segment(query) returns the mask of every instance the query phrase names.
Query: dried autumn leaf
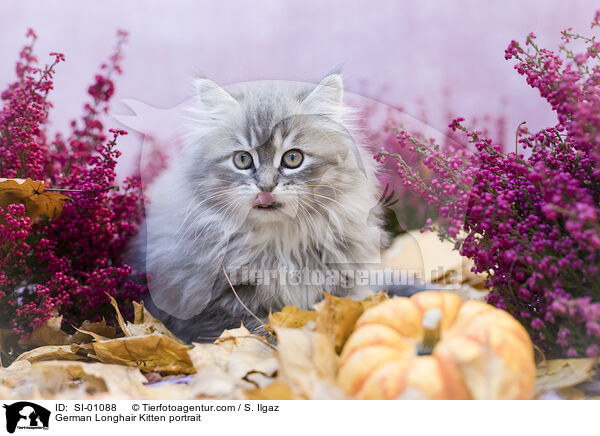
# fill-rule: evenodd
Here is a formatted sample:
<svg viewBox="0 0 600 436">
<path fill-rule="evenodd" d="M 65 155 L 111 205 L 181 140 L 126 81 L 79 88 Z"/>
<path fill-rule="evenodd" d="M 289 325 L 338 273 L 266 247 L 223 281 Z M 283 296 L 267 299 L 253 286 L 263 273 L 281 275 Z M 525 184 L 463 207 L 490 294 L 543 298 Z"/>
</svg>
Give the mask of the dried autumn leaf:
<svg viewBox="0 0 600 436">
<path fill-rule="evenodd" d="M 35 383 L 35 387 L 46 398 L 58 399 L 60 398 L 71 399 L 75 398 L 90 399 L 116 398 L 121 399 L 178 399 L 189 398 L 188 394 L 180 386 L 166 386 L 159 388 L 147 387 L 145 378 L 138 369 L 124 366 L 99 363 L 49 361 L 34 363 L 27 378 Z"/>
<path fill-rule="evenodd" d="M 96 322 L 84 321 L 76 333 L 72 335 L 68 334 L 61 329 L 62 321 L 62 316 L 56 315 L 46 321 L 44 325 L 37 327 L 26 340 L 20 340 L 18 344 L 22 347 L 37 347 L 51 345 L 59 345 L 80 344 L 92 341 L 91 336 L 89 332 L 100 335 L 104 338 L 108 339 L 116 336 L 115 328 L 107 325 L 104 319 L 100 322 Z"/>
<path fill-rule="evenodd" d="M 290 388 L 296 397 L 315 399 L 332 399 L 343 398 L 344 396 L 335 384 L 335 378 L 339 365 L 339 359 L 330 340 L 325 334 L 306 329 L 295 329 L 279 327 L 275 329 L 278 338 L 277 355 L 279 362 L 279 380 Z"/>
<path fill-rule="evenodd" d="M 407 232 L 395 239 L 392 245 L 384 254 L 382 260 L 385 266 L 395 269 L 418 272 L 425 283 L 452 283 L 481 284 L 485 279 L 485 275 L 471 273 L 470 270 L 473 265 L 473 261 L 460 255 L 454 248 L 454 244 L 448 241 L 441 241 L 436 232 L 429 231 L 422 233 L 416 230 Z"/>
<path fill-rule="evenodd" d="M 252 384 L 240 379 L 237 379 L 226 372 L 223 368 L 216 366 L 211 366 L 200 370 L 187 385 L 187 390 L 196 398 L 231 399 L 241 399 L 244 391 L 252 387 Z"/>
<path fill-rule="evenodd" d="M 217 367 L 221 369 L 234 379 L 238 383 L 242 380 L 258 387 L 265 386 L 272 382 L 278 367 L 278 362 L 274 355 L 275 351 L 273 346 L 268 343 L 265 337 L 251 334 L 243 325 L 237 329 L 225 330 L 213 344 L 199 344 L 195 343 L 189 354 L 194 366 L 199 373 L 206 368 Z"/>
<path fill-rule="evenodd" d="M 24 204 L 27 216 L 33 219 L 41 215 L 47 216 L 50 218 L 55 218 L 59 216 L 62 211 L 64 201 L 70 198 L 60 193 L 45 191 L 45 183 L 42 181 L 37 181 L 27 178 L 26 180 L 20 179 L 0 179 L 0 206 L 4 209 L 11 204 Z"/>
<path fill-rule="evenodd" d="M 91 342 L 92 338 L 91 339 L 89 333 L 82 333 L 85 332 L 90 332 L 108 339 L 112 339 L 116 337 L 116 329 L 112 326 L 107 325 L 104 319 L 99 322 L 91 322 L 87 320 L 83 322 L 78 330 L 71 338 L 71 343 L 78 344 L 84 343 Z"/>
<path fill-rule="evenodd" d="M 108 340 L 96 340 L 93 344 L 97 359 L 103 362 L 137 367 L 144 372 L 149 372 L 153 371 L 166 373 L 189 374 L 196 372 L 188 354 L 190 347 L 182 344 L 166 336 L 157 334 L 152 334 L 141 336 L 132 336 Z"/>
<path fill-rule="evenodd" d="M 53 360 L 85 360 L 88 358 L 86 353 L 82 353 L 83 348 L 78 346 L 70 345 L 48 345 L 46 346 L 38 347 L 20 354 L 15 361 L 21 361 L 26 360 L 31 362 Z"/>
<path fill-rule="evenodd" d="M 537 367 L 537 377 L 534 398 L 546 392 L 571 387 L 579 384 L 591 378 L 595 373 L 595 368 L 600 363 L 600 359 L 594 358 L 574 358 L 570 359 L 558 359 L 545 361 Z"/>
<path fill-rule="evenodd" d="M 0 398 L 31 399 L 102 399 L 106 398 L 115 399 L 185 399 L 194 398 L 193 394 L 183 386 L 169 385 L 158 387 L 150 387 L 146 385 L 146 379 L 138 369 L 126 366 L 97 363 L 89 363 L 77 361 L 40 361 L 32 364 L 28 361 L 17 361 L 7 368 L 0 368 Z"/>
<path fill-rule="evenodd" d="M 368 309 L 377 305 L 389 299 L 389 296 L 385 292 L 381 291 L 371 295 L 360 301 L 364 312 Z"/>
<path fill-rule="evenodd" d="M 300 309 L 296 306 L 286 306 L 279 312 L 273 313 L 269 315 L 269 321 L 268 326 L 272 328 L 275 327 L 298 328 L 304 327 L 309 322 L 316 321 L 317 315 L 315 311 L 305 311 Z"/>
<path fill-rule="evenodd" d="M 24 360 L 16 361 L 6 368 L 0 366 L 0 383 L 3 385 L 11 386 L 15 385 L 27 374 L 31 371 L 32 365 L 30 361 Z"/>
<path fill-rule="evenodd" d="M 340 352 L 343 346 L 353 330 L 357 320 L 362 314 L 364 310 L 362 302 L 334 296 L 324 292 L 325 299 L 314 305 L 317 314 L 315 330 L 324 334 L 331 340 L 335 347 L 336 352 Z"/>
<path fill-rule="evenodd" d="M 25 340 L 20 340 L 19 345 L 23 347 L 34 347 L 50 345 L 66 345 L 71 343 L 71 335 L 61 330 L 62 316 L 56 314 L 49 319 L 42 325 L 34 329 L 29 337 Z"/>
<path fill-rule="evenodd" d="M 163 335 L 180 344 L 185 344 L 185 342 L 178 338 L 165 327 L 163 323 L 151 315 L 149 311 L 144 307 L 143 303 L 133 302 L 134 310 L 134 322 L 132 323 L 124 320 L 119 310 L 116 300 L 111 296 L 109 296 L 111 305 L 115 308 L 118 323 L 125 335 L 130 337 L 137 336 L 151 335 L 157 333 Z"/>
<path fill-rule="evenodd" d="M 263 340 L 257 338 L 253 340 L 248 340 L 243 344 L 233 350 L 228 360 L 226 368 L 228 373 L 234 377 L 246 380 L 260 388 L 272 383 L 279 367 L 274 348 Z"/>
</svg>

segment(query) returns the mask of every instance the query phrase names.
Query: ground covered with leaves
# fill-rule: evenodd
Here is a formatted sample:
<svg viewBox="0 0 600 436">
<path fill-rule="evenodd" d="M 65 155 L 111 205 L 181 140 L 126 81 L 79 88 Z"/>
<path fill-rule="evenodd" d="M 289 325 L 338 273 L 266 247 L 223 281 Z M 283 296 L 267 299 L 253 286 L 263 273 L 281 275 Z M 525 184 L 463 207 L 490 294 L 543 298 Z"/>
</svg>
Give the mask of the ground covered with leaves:
<svg viewBox="0 0 600 436">
<path fill-rule="evenodd" d="M 11 343 L 8 333 L 2 336 L 3 357 L 14 359 L 10 365 L 0 369 L 0 397 L 7 399 L 177 399 L 211 398 L 222 399 L 348 399 L 339 385 L 340 352 L 359 318 L 365 311 L 386 301 L 389 297 L 381 292 L 362 301 L 354 301 L 325 294 L 323 301 L 317 304 L 314 311 L 304 311 L 291 305 L 271 315 L 264 329 L 268 334 L 257 334 L 244 327 L 224 331 L 214 343 L 185 343 L 175 336 L 139 303 L 133 303 L 134 321 L 130 322 L 123 319 L 116 303 L 112 300 L 118 329 L 105 322 L 84 322 L 73 335 L 62 331 L 62 317 L 56 316 L 37 329 L 26 341 Z M 537 380 L 534 397 L 544 399 L 579 399 L 600 397 L 600 385 L 595 379 L 597 359 L 586 358 L 546 360 L 541 352 L 536 352 Z M 387 264 L 405 263 L 412 259 L 429 259 L 428 253 L 437 256 L 436 263 L 448 268 L 443 276 L 427 276 L 431 282 L 443 282 L 451 272 L 470 268 L 450 247 L 427 234 L 414 233 L 399 238 L 385 257 Z M 477 276 L 464 274 L 462 286 L 446 292 L 458 292 L 463 300 L 482 299 L 485 295 Z M 480 383 L 493 383 L 493 372 L 490 378 Z M 26 350 L 15 358 L 16 350 Z"/>
</svg>

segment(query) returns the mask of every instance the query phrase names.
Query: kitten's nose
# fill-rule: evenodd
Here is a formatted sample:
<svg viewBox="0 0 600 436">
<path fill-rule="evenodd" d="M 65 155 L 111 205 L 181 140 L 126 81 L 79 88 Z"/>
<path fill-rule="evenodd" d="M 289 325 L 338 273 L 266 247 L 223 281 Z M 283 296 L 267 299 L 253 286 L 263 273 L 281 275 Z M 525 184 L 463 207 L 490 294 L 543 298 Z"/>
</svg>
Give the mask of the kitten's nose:
<svg viewBox="0 0 600 436">
<path fill-rule="evenodd" d="M 252 205 L 253 208 L 259 208 L 257 207 L 265 208 L 271 206 L 274 202 L 275 204 L 276 200 L 274 196 L 271 192 L 259 192 L 256 196 L 256 197 Z"/>
</svg>

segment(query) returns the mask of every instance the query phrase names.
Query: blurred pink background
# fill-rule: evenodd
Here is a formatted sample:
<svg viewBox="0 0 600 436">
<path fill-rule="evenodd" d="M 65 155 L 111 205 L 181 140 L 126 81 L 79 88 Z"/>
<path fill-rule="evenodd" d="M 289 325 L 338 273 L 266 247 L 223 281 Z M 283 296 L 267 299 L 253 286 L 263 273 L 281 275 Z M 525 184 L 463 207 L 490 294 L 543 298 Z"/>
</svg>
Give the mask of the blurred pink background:
<svg viewBox="0 0 600 436">
<path fill-rule="evenodd" d="M 203 74 L 223 84 L 258 79 L 288 79 L 314 82 L 333 69 L 341 67 L 348 90 L 404 109 L 408 114 L 428 121 L 434 128 L 443 129 L 448 122 L 448 112 L 468 118 L 488 114 L 506 116 L 506 132 L 512 136 L 518 123 L 526 119 L 532 129 L 554 123 L 552 114 L 544 103 L 504 59 L 504 50 L 511 39 L 522 40 L 532 30 L 544 47 L 555 48 L 560 40 L 560 30 L 568 26 L 586 32 L 598 3 L 590 0 L 542 0 L 365 1 L 272 0 L 264 1 L 157 1 L 129 2 L 109 0 L 100 1 L 48 1 L 0 2 L 0 14 L 2 18 L 0 88 L 14 78 L 14 62 L 29 26 L 38 33 L 37 53 L 43 62 L 50 51 L 64 52 L 67 62 L 59 66 L 51 99 L 56 106 L 51 118 L 56 129 L 65 128 L 70 119 L 79 116 L 87 89 L 98 66 L 111 52 L 118 27 L 130 31 L 130 41 L 125 50 L 124 75 L 118 78 L 115 102 L 122 98 L 133 98 L 158 107 L 171 107 L 191 96 L 190 77 Z M 132 167 L 142 137 L 133 133 L 120 142 L 124 154 L 121 171 Z M 128 110 L 116 103 L 112 106 L 115 112 Z"/>
</svg>

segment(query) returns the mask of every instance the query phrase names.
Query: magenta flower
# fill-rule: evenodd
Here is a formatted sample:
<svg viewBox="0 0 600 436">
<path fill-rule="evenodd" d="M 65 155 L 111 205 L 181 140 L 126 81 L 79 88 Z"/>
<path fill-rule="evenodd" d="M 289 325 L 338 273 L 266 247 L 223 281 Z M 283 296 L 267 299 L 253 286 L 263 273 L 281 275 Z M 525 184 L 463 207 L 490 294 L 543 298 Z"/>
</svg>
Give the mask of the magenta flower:
<svg viewBox="0 0 600 436">
<path fill-rule="evenodd" d="M 128 240 L 136 232 L 143 215 L 143 200 L 139 178 L 126 180 L 119 191 L 115 191 L 115 164 L 120 153 L 115 147 L 118 136 L 127 133 L 121 130 L 109 130 L 111 137 L 107 139 L 100 116 L 108 111 L 108 103 L 115 90 L 111 76 L 120 72 L 120 63 L 126 33 L 120 32 L 116 50 L 88 90 L 92 101 L 84 106 L 84 114 L 80 122 L 73 121 L 71 134 L 48 137 L 46 125 L 52 105 L 47 98 L 53 86 L 52 79 L 57 64 L 65 60 L 61 53 L 51 53 L 54 62 L 40 69 L 33 53 L 33 44 L 37 37 L 31 29 L 27 34 L 32 41 L 22 49 L 16 69 L 18 79 L 1 94 L 3 105 L 0 111 L 0 177 L 41 179 L 51 188 L 69 189 L 70 201 L 66 201 L 61 216 L 52 220 L 42 217 L 33 221 L 28 218 L 22 205 L 11 205 L 4 211 L 0 207 L 0 327 L 13 329 L 24 337 L 55 314 L 64 315 L 65 326 L 78 325 L 85 319 L 96 320 L 111 313 L 107 294 L 113 295 L 121 304 L 140 299 L 147 289 L 128 264 L 123 263 L 122 255 Z"/>
<path fill-rule="evenodd" d="M 529 34 L 524 47 L 512 40 L 505 53 L 505 57 L 516 61 L 515 69 L 550 105 L 557 115 L 557 125 L 532 133 L 524 126 L 518 126 L 517 143 L 525 152 L 504 151 L 515 146 L 504 147 L 479 131 L 465 128 L 461 117 L 449 123 L 450 135 L 461 131 L 468 140 L 468 146 L 461 148 L 430 144 L 398 129 L 398 147 L 417 153 L 427 170 L 419 172 L 394 148 L 386 144 L 378 154 L 379 158 L 392 157 L 396 160 L 398 172 L 407 187 L 434 207 L 439 214 L 437 229 L 442 237 L 455 242 L 461 253 L 474 260 L 476 272 L 488 273 L 487 285 L 491 290 L 487 302 L 509 311 L 527 327 L 534 341 L 550 355 L 597 356 L 600 342 L 600 122 L 600 46 L 595 37 L 587 37 L 565 30 L 559 54 L 537 46 L 534 34 Z M 576 39 L 587 45 L 583 53 L 574 53 L 569 45 Z M 600 11 L 591 27 L 599 27 Z"/>
</svg>

